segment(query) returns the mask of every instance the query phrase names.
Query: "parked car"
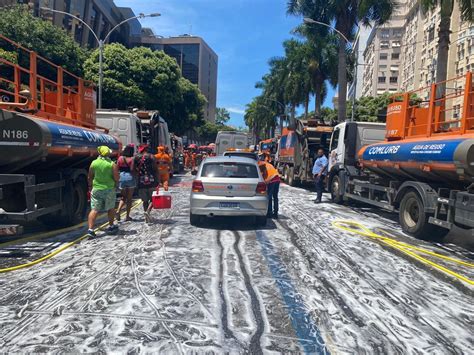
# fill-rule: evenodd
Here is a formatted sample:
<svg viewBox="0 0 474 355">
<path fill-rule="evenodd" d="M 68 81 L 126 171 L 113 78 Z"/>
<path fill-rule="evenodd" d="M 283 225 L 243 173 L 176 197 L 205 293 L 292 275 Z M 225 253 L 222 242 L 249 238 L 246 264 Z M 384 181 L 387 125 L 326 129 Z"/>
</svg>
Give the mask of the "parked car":
<svg viewBox="0 0 474 355">
<path fill-rule="evenodd" d="M 190 224 L 195 225 L 200 223 L 204 217 L 225 216 L 255 216 L 257 225 L 262 226 L 266 225 L 266 217 L 268 204 L 266 186 L 258 167 L 257 161 L 251 158 L 235 157 L 220 157 L 208 157 L 199 167 L 192 185 L 192 190 L 190 200 Z"/>
</svg>

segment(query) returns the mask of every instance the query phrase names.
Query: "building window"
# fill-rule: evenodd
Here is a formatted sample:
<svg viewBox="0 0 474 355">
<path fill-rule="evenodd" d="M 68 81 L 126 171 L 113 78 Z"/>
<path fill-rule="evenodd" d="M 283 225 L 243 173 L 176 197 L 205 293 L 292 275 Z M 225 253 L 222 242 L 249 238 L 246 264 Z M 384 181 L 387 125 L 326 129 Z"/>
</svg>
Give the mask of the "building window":
<svg viewBox="0 0 474 355">
<path fill-rule="evenodd" d="M 398 81 L 398 77 L 390 77 L 390 83 L 392 84 L 396 84 Z"/>
<path fill-rule="evenodd" d="M 395 48 L 399 48 L 401 45 L 400 41 L 393 41 L 392 43 L 392 47 Z"/>
<path fill-rule="evenodd" d="M 390 31 L 388 30 L 382 30 L 381 35 L 382 38 L 389 38 L 390 36 Z"/>
<path fill-rule="evenodd" d="M 387 67 L 387 65 L 379 65 L 379 68 L 380 70 L 388 68 Z"/>
<path fill-rule="evenodd" d="M 434 40 L 434 36 L 435 32 L 434 27 L 430 27 L 428 31 L 428 41 L 431 42 Z"/>
<path fill-rule="evenodd" d="M 400 53 L 392 53 L 391 55 L 391 59 L 394 60 L 398 60 L 400 56 Z"/>
<path fill-rule="evenodd" d="M 378 83 L 385 83 L 386 81 L 386 77 L 378 77 Z"/>
<path fill-rule="evenodd" d="M 380 53 L 379 58 L 381 60 L 387 60 L 388 56 L 387 53 Z"/>
<path fill-rule="evenodd" d="M 382 41 L 380 45 L 381 48 L 384 49 L 388 49 L 389 47 L 389 41 Z"/>
</svg>

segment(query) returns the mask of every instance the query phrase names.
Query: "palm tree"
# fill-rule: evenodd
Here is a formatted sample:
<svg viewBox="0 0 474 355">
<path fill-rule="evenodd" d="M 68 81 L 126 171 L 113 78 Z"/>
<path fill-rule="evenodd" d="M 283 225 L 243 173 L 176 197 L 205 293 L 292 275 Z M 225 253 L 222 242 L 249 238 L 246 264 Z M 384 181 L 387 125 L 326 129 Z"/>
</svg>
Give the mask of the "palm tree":
<svg viewBox="0 0 474 355">
<path fill-rule="evenodd" d="M 454 7 L 455 0 L 421 0 L 422 9 L 426 12 L 430 10 L 434 10 L 437 6 L 440 6 L 440 22 L 438 30 L 438 47 L 436 75 L 436 82 L 444 82 L 447 78 L 447 69 L 450 39 L 450 34 L 451 18 Z M 465 21 L 474 22 L 474 6 L 471 0 L 457 0 L 461 13 L 461 19 Z"/>
<path fill-rule="evenodd" d="M 361 21 L 366 25 L 373 23 L 376 25 L 382 24 L 388 20 L 393 12 L 395 0 L 288 0 L 287 5 L 287 13 L 294 15 L 301 15 L 328 24 L 334 23 L 337 30 L 347 38 L 352 38 L 355 26 Z M 346 118 L 347 74 L 347 48 L 348 44 L 345 38 L 339 35 L 338 46 L 338 120 L 343 122 Z M 320 28 L 315 31 L 321 31 Z"/>
</svg>

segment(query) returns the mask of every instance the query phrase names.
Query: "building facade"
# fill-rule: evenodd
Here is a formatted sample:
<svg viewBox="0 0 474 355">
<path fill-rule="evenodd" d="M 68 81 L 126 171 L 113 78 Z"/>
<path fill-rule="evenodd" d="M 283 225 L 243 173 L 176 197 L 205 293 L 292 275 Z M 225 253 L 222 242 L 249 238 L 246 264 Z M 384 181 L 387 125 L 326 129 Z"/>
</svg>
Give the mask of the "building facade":
<svg viewBox="0 0 474 355">
<path fill-rule="evenodd" d="M 0 7 L 18 4 L 28 5 L 34 15 L 50 21 L 59 27 L 64 29 L 71 34 L 77 43 L 83 47 L 96 48 L 98 44 L 94 36 L 87 27 L 73 17 L 48 11 L 44 8 L 67 12 L 77 16 L 91 27 L 100 39 L 103 39 L 113 27 L 125 19 L 135 16 L 131 8 L 117 7 L 112 0 L 65 0 L 61 1 L 53 0 L 0 0 Z M 141 26 L 138 20 L 132 20 L 118 27 L 110 36 L 108 42 L 117 42 L 130 47 L 133 38 L 141 35 Z"/>
<path fill-rule="evenodd" d="M 183 77 L 187 79 L 198 86 L 202 93 L 207 98 L 207 103 L 204 110 L 204 116 L 207 121 L 215 122 L 217 93 L 218 56 L 202 38 L 195 36 L 186 35 L 175 37 L 166 38 L 154 36 L 152 31 L 145 28 L 139 42 L 134 44 L 150 47 L 155 50 L 162 50 L 171 57 L 175 58 L 181 69 Z"/>
<path fill-rule="evenodd" d="M 362 24 L 359 24 L 359 29 L 356 35 L 356 39 L 353 45 L 354 51 L 358 65 L 357 66 L 357 70 L 355 74 L 355 80 L 348 84 L 347 95 L 348 100 L 352 99 L 355 94 L 355 98 L 358 99 L 362 96 L 363 80 L 364 68 L 365 64 L 363 62 L 363 54 L 366 48 L 368 39 L 372 30 L 372 27 L 366 27 Z"/>
<path fill-rule="evenodd" d="M 362 96 L 374 96 L 389 92 L 394 93 L 398 91 L 400 87 L 400 73 L 401 57 L 402 39 L 404 31 L 405 13 L 405 7 L 401 3 L 390 20 L 382 26 L 373 27 L 367 41 L 367 45 L 363 54 L 364 60 L 364 65 L 362 85 Z"/>
</svg>

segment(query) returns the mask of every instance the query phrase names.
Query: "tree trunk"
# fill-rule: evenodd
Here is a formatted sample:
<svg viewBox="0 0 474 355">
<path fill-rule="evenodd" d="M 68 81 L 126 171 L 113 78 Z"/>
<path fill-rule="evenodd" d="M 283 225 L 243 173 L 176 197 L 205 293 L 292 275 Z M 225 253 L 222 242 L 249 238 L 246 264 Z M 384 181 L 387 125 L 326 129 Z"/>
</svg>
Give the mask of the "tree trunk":
<svg viewBox="0 0 474 355">
<path fill-rule="evenodd" d="M 338 63 L 338 121 L 343 123 L 346 119 L 346 107 L 347 85 L 347 66 L 346 49 L 347 43 L 344 38 L 340 37 L 339 40 Z"/>
<path fill-rule="evenodd" d="M 441 2 L 441 13 L 440 11 L 441 18 L 438 33 L 439 40 L 438 41 L 438 53 L 437 57 L 436 78 L 436 82 L 444 82 L 447 78 L 447 70 L 449 50 L 450 40 L 450 32 L 451 16 L 453 11 L 454 1 L 452 0 L 446 0 Z M 445 93 L 446 88 L 444 84 L 439 86 L 436 95 L 437 98 L 442 97 Z"/>
<path fill-rule="evenodd" d="M 309 102 L 310 100 L 310 93 L 308 92 L 307 96 L 306 94 L 305 105 L 305 110 L 304 115 L 305 119 L 308 119 Z"/>
<path fill-rule="evenodd" d="M 322 96 L 322 88 L 323 84 L 319 79 L 315 81 L 315 116 L 319 119 L 321 119 Z"/>
</svg>

